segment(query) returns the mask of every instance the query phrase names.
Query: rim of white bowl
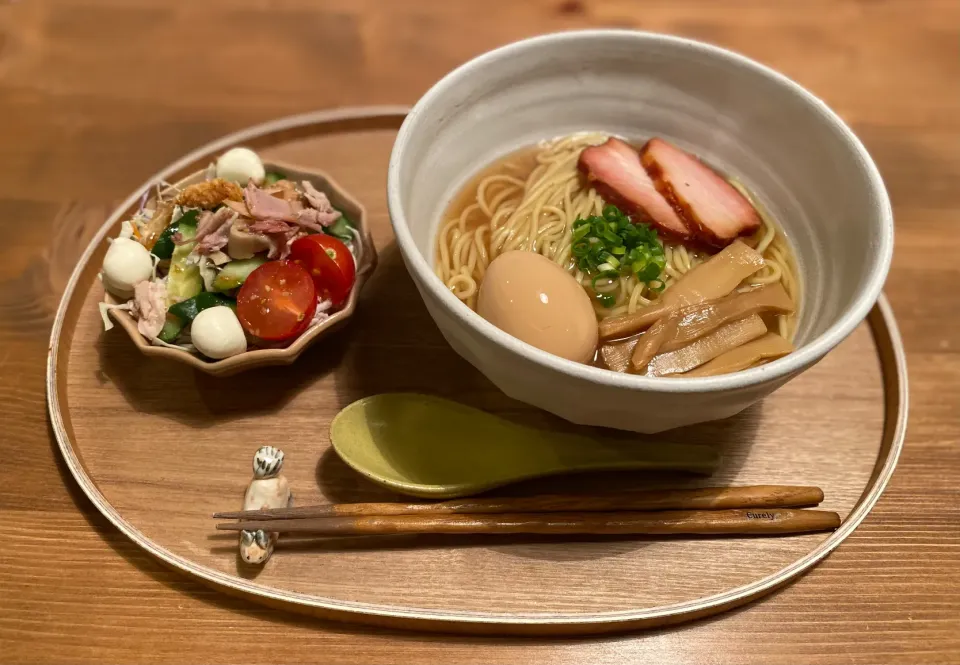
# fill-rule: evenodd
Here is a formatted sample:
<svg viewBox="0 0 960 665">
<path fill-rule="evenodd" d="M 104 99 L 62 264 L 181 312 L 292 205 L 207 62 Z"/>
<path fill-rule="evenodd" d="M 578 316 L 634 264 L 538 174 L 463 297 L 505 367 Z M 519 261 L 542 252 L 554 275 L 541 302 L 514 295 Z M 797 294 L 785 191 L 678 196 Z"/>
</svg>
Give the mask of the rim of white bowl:
<svg viewBox="0 0 960 665">
<path fill-rule="evenodd" d="M 456 317 L 491 341 L 535 363 L 584 380 L 616 387 L 670 393 L 700 393 L 742 388 L 784 378 L 816 362 L 846 338 L 864 319 L 879 297 L 892 260 L 894 232 L 892 206 L 880 173 L 869 153 L 849 126 L 821 99 L 785 75 L 742 54 L 711 44 L 668 34 L 622 29 L 592 29 L 550 33 L 507 44 L 480 55 L 452 70 L 431 87 L 416 103 L 399 130 L 389 161 L 387 189 L 389 214 L 395 235 L 410 268 L 418 273 L 421 283 Z M 661 378 L 620 373 L 563 359 L 526 343 L 494 326 L 464 304 L 445 286 L 418 248 L 409 230 L 400 199 L 399 175 L 401 155 L 420 114 L 457 81 L 496 60 L 515 57 L 550 44 L 583 39 L 616 39 L 664 42 L 699 51 L 747 69 L 786 88 L 822 113 L 836 128 L 863 165 L 867 179 L 878 200 L 879 246 L 863 290 L 828 329 L 801 348 L 784 357 L 761 366 L 715 377 Z"/>
</svg>

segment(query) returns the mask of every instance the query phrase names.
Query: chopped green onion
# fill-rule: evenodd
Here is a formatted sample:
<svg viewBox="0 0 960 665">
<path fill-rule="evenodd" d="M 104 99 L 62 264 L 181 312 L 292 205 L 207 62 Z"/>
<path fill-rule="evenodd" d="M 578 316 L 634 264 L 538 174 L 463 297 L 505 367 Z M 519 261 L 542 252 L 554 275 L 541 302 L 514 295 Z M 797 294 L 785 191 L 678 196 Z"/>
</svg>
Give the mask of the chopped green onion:
<svg viewBox="0 0 960 665">
<path fill-rule="evenodd" d="M 592 281 L 592 286 L 595 291 L 597 288 L 598 282 L 602 280 L 610 280 L 615 279 L 619 277 L 619 272 L 609 269 L 601 272 L 594 277 Z"/>
<path fill-rule="evenodd" d="M 665 287 L 661 278 L 666 263 L 664 250 L 655 230 L 645 224 L 635 224 L 615 205 L 605 205 L 601 214 L 574 220 L 571 253 L 579 270 L 591 277 L 594 291 L 599 281 L 616 279 L 623 275 L 634 275 L 640 282 L 646 282 L 651 290 L 660 291 Z M 616 299 L 609 294 L 598 294 L 599 301 L 606 307 L 612 306 Z"/>
</svg>

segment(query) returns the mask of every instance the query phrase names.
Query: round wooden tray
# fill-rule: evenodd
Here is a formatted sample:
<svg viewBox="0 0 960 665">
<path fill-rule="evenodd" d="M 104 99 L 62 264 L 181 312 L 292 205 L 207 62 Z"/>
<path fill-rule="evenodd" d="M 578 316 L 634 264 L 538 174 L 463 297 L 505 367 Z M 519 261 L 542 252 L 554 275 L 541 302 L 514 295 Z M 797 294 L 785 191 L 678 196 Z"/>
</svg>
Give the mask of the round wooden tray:
<svg viewBox="0 0 960 665">
<path fill-rule="evenodd" d="M 385 176 L 390 149 L 405 110 L 396 108 L 367 108 L 315 113 L 282 120 L 237 133 L 194 152 L 157 175 L 170 181 L 207 163 L 210 156 L 238 143 L 258 148 L 266 158 L 326 170 L 366 206 L 381 259 L 349 326 L 309 349 L 290 367 L 256 369 L 230 378 L 213 378 L 179 363 L 143 356 L 121 329 L 103 333 L 97 306 L 103 290 L 96 276 L 108 236 L 140 195 L 135 191 L 106 223 L 84 254 L 66 289 L 52 330 L 47 375 L 49 413 L 65 461 L 84 492 L 117 528 L 163 562 L 223 590 L 283 608 L 334 618 L 434 630 L 536 634 L 593 633 L 682 622 L 741 605 L 780 587 L 812 567 L 847 537 L 871 509 L 893 472 L 906 430 L 907 382 L 902 346 L 891 312 L 883 298 L 856 332 L 817 366 L 736 418 L 673 431 L 651 438 L 713 443 L 724 450 L 724 467 L 710 480 L 622 473 L 536 481 L 511 490 L 523 493 L 651 486 L 765 484 L 818 485 L 825 490 L 823 508 L 838 511 L 845 522 L 835 533 L 769 538 L 590 539 L 393 537 L 323 541 L 281 541 L 273 558 L 258 575 L 238 567 L 235 535 L 214 532 L 211 512 L 239 508 L 256 447 L 271 442 L 287 452 L 286 471 L 298 504 L 396 499 L 352 471 L 329 449 L 328 424 L 340 408 L 363 396 L 390 391 L 434 392 L 539 427 L 567 429 L 573 426 L 506 398 L 447 346 L 428 315 L 395 247 L 386 213 Z"/>
</svg>

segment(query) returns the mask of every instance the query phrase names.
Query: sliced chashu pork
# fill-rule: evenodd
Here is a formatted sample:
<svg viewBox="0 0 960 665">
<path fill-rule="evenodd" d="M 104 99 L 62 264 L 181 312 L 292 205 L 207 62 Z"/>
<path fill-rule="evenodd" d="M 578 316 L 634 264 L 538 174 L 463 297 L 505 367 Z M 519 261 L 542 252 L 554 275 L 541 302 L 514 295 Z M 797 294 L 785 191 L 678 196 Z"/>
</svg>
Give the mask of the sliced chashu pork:
<svg viewBox="0 0 960 665">
<path fill-rule="evenodd" d="M 297 214 L 292 207 L 290 202 L 282 198 L 275 197 L 251 183 L 243 191 L 244 202 L 250 216 L 258 220 L 277 220 L 287 222 L 295 222 Z"/>
<path fill-rule="evenodd" d="M 724 179 L 694 156 L 659 138 L 652 138 L 640 151 L 641 163 L 658 191 L 668 202 L 685 223 L 693 229 L 698 240 L 715 247 L 724 247 L 740 236 L 749 235 L 758 229 L 762 222 L 757 212 L 746 198 Z"/>
<path fill-rule="evenodd" d="M 693 229 L 678 214 L 658 191 L 642 165 L 638 152 L 622 140 L 612 137 L 603 144 L 586 148 L 582 151 L 577 166 L 606 202 L 616 205 L 642 222 L 649 222 L 662 231 L 677 239 L 686 240 L 693 238 Z"/>
</svg>

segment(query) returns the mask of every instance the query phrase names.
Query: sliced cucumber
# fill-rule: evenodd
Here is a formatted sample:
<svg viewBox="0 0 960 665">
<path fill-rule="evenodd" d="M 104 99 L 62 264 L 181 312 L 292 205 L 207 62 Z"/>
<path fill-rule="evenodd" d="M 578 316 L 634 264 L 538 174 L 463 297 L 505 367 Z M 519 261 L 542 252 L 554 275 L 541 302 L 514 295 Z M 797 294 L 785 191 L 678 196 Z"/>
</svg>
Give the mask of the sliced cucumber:
<svg viewBox="0 0 960 665">
<path fill-rule="evenodd" d="M 157 240 L 152 250 L 153 254 L 162 260 L 171 259 L 173 253 L 176 247 L 173 237 L 177 232 L 186 232 L 187 228 L 192 228 L 193 233 L 195 234 L 199 210 L 190 210 L 186 212 L 175 222 L 166 227 Z"/>
<path fill-rule="evenodd" d="M 161 341 L 169 343 L 173 343 L 184 328 L 184 323 L 178 318 L 168 314 L 163 327 L 158 336 Z"/>
<path fill-rule="evenodd" d="M 221 294 L 209 292 L 201 292 L 193 297 L 170 306 L 168 313 L 168 321 L 172 317 L 177 319 L 181 323 L 181 328 L 192 322 L 199 312 L 212 307 L 224 305 L 235 309 L 236 305 L 236 301 Z"/>
<path fill-rule="evenodd" d="M 286 175 L 280 172 L 271 171 L 265 174 L 263 186 L 265 187 L 269 187 L 277 183 L 278 181 L 287 179 Z"/>
<path fill-rule="evenodd" d="M 239 287 L 255 269 L 267 262 L 267 259 L 263 256 L 255 256 L 248 259 L 235 260 L 230 262 L 223 266 L 213 283 L 213 287 L 215 291 L 227 291 Z"/>
<path fill-rule="evenodd" d="M 187 265 L 187 259 L 195 244 L 194 242 L 186 242 L 176 246 L 172 253 L 167 284 L 168 302 L 172 304 L 186 300 L 195 296 L 203 290 L 203 282 L 198 265 Z M 187 225 L 180 229 L 183 239 L 189 241 L 196 236 L 196 227 Z"/>
<path fill-rule="evenodd" d="M 224 305 L 229 307 L 235 311 L 236 307 L 236 301 L 220 294 L 207 292 L 202 292 L 186 300 L 172 305 L 168 310 L 164 325 L 158 337 L 162 342 L 173 343 L 187 325 L 191 323 L 200 311 L 212 307 Z"/>
<path fill-rule="evenodd" d="M 328 234 L 342 240 L 353 240 L 353 235 L 350 230 L 352 225 L 344 214 L 328 227 L 325 227 L 324 231 Z"/>
</svg>

